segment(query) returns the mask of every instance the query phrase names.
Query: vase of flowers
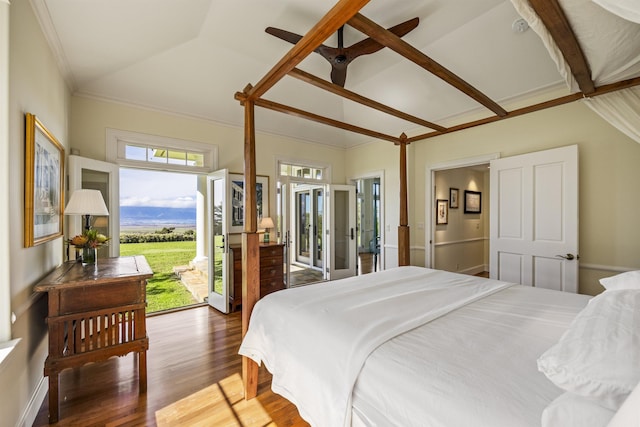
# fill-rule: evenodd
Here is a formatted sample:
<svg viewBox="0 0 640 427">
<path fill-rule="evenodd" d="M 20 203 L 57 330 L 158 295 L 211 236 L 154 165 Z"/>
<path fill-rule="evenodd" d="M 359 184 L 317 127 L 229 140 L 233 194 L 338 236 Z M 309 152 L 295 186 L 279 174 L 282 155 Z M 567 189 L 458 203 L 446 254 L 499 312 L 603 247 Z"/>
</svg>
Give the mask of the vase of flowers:
<svg viewBox="0 0 640 427">
<path fill-rule="evenodd" d="M 83 265 L 95 265 L 97 262 L 97 250 L 102 246 L 107 244 L 109 237 L 108 237 L 94 229 L 84 230 L 82 235 L 77 235 L 68 241 L 69 244 L 74 246 L 80 254 L 81 260 Z"/>
</svg>

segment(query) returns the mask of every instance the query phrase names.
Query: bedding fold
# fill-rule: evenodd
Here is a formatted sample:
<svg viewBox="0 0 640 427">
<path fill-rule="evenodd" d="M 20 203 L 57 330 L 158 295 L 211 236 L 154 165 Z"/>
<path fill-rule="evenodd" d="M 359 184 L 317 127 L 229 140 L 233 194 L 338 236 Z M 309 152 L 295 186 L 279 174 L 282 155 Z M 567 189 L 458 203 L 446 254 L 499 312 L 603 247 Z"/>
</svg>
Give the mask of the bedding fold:
<svg viewBox="0 0 640 427">
<path fill-rule="evenodd" d="M 315 426 L 330 426 L 350 425 L 352 390 L 358 375 L 369 354 L 387 340 L 446 314 L 456 309 L 513 285 L 508 283 L 418 267 L 400 267 L 373 274 L 282 291 L 269 295 L 257 303 L 252 314 L 249 328 L 238 353 L 264 364 L 273 375 L 272 389 L 296 404 L 302 417 Z"/>
</svg>

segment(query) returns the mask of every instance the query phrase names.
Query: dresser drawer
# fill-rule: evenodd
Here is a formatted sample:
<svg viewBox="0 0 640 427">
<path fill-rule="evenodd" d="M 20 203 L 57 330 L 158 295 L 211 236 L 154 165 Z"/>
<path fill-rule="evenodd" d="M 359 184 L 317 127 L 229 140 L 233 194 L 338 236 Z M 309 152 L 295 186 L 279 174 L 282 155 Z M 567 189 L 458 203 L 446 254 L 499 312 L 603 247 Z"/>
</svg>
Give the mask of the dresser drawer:
<svg viewBox="0 0 640 427">
<path fill-rule="evenodd" d="M 261 246 L 260 249 L 260 255 L 261 259 L 266 258 L 264 259 L 269 258 L 276 257 L 282 259 L 282 249 L 283 249 L 281 245 L 276 245 L 272 246 Z"/>
<path fill-rule="evenodd" d="M 260 284 L 260 291 L 261 297 L 273 292 L 280 290 L 284 288 L 284 284 L 281 276 L 280 278 L 265 279 L 261 279 Z"/>
</svg>

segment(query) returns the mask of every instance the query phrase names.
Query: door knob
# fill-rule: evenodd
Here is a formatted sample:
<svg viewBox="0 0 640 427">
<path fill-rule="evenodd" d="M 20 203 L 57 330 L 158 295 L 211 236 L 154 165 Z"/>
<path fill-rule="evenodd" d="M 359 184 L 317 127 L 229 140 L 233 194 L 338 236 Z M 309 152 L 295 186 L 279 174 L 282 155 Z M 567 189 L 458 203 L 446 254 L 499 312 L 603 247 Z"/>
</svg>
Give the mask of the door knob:
<svg viewBox="0 0 640 427">
<path fill-rule="evenodd" d="M 556 255 L 556 257 L 559 257 L 568 260 L 572 260 L 576 258 L 577 257 L 570 253 L 569 253 L 565 255 Z"/>
</svg>

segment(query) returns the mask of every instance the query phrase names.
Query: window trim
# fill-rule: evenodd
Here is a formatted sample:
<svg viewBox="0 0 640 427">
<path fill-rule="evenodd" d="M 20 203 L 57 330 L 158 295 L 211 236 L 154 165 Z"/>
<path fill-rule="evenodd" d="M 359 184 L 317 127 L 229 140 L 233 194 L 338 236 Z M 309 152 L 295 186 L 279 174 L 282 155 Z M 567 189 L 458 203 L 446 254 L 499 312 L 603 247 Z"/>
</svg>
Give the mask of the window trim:
<svg viewBox="0 0 640 427">
<path fill-rule="evenodd" d="M 322 183 L 328 184 L 332 183 L 332 165 L 327 163 L 317 162 L 292 158 L 278 157 L 276 160 L 276 175 L 280 181 L 286 180 L 290 182 Z M 323 179 L 317 180 L 319 179 L 298 177 L 294 176 L 281 174 L 281 164 L 299 167 L 306 167 L 318 169 L 323 169 Z"/>
<path fill-rule="evenodd" d="M 217 144 L 211 144 L 168 137 L 147 134 L 116 129 L 106 128 L 106 161 L 123 166 L 177 172 L 184 172 L 206 174 L 218 169 L 218 148 Z M 181 152 L 202 154 L 204 159 L 204 166 L 190 166 L 149 161 L 133 160 L 125 158 L 125 150 L 127 144 L 135 145 L 140 147 L 157 148 Z"/>
</svg>

